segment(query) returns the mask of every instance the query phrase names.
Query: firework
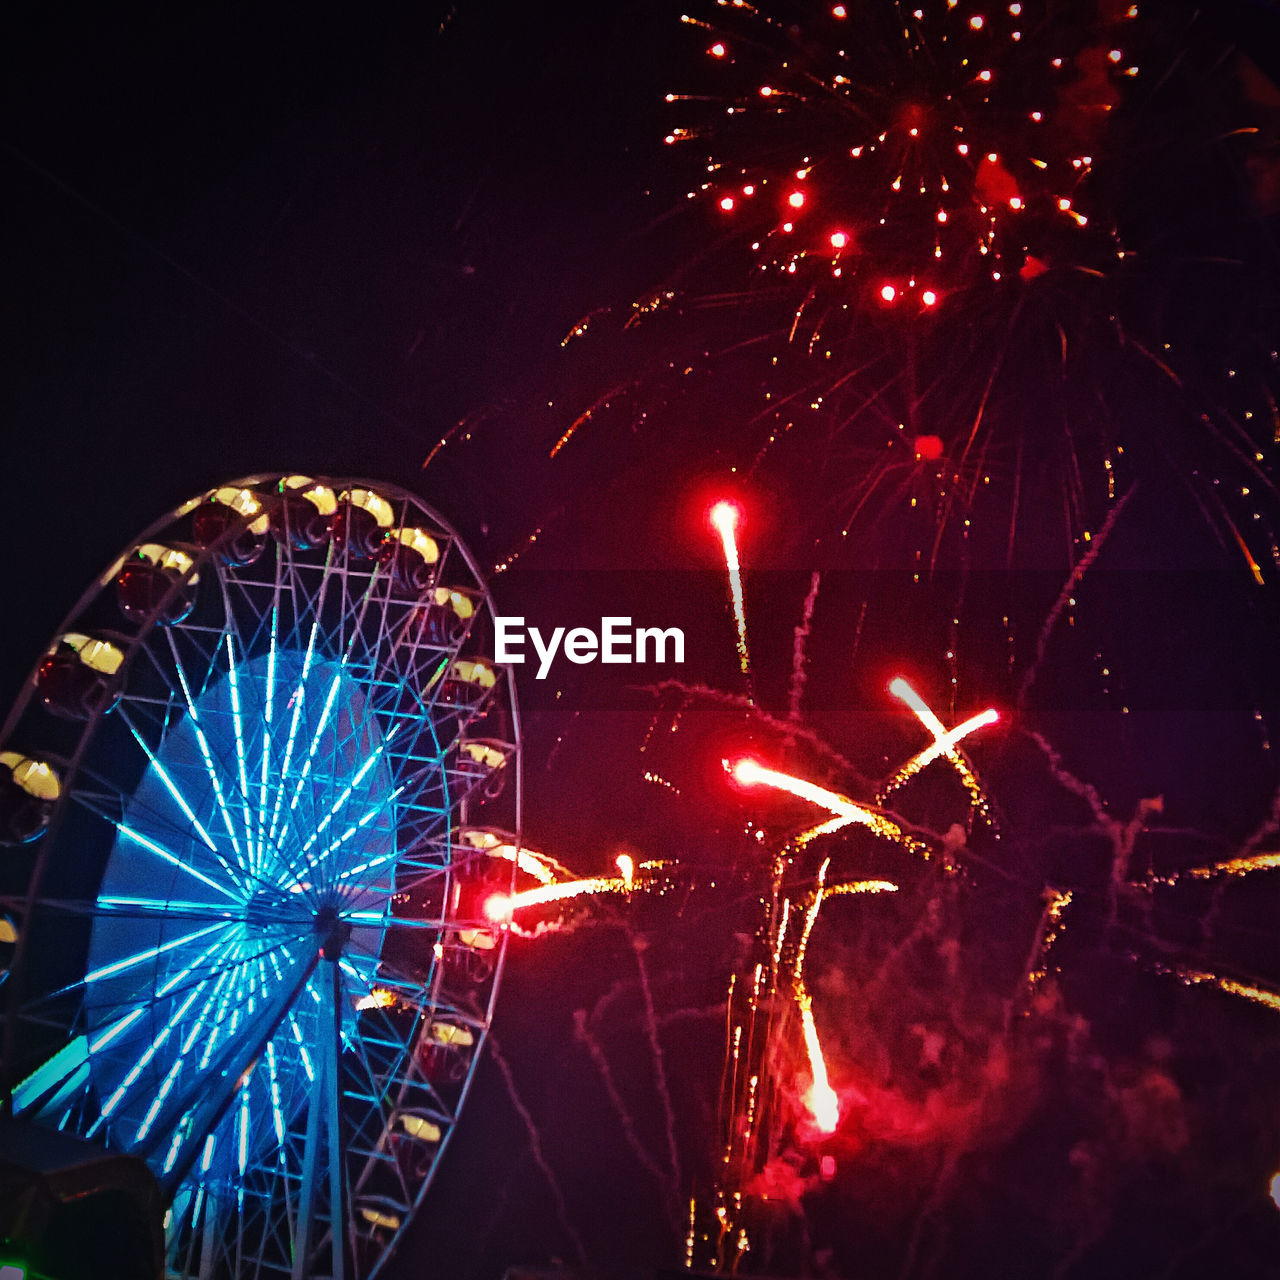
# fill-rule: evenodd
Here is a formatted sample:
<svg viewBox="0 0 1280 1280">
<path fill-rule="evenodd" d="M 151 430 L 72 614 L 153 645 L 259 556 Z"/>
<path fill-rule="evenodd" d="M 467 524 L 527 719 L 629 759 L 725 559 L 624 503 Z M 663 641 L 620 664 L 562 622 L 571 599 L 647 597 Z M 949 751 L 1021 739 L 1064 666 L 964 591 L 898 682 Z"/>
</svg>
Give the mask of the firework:
<svg viewBox="0 0 1280 1280">
<path fill-rule="evenodd" d="M 1152 320 L 1176 310 L 1183 258 L 1207 261 L 1215 253 L 1206 241 L 1143 240 L 1122 217 L 1117 174 L 1139 171 L 1162 146 L 1142 131 L 1156 86 L 1189 74 L 1161 43 L 1164 17 L 1115 0 L 983 6 L 973 0 L 756 6 L 719 0 L 684 16 L 707 58 L 701 86 L 667 94 L 678 122 L 666 138 L 695 174 L 688 205 L 703 210 L 719 248 L 679 292 L 661 291 L 633 314 L 732 307 L 744 325 L 726 339 L 730 378 L 762 386 L 763 398 L 741 423 L 738 456 L 748 472 L 771 456 L 811 487 L 815 452 L 822 453 L 824 490 L 809 507 L 826 540 L 858 530 L 863 555 L 908 554 L 922 572 L 974 563 L 1077 563 L 1137 478 L 1157 470 L 1194 495 L 1210 525 L 1260 580 L 1275 541 L 1257 496 L 1272 489 L 1262 465 L 1276 422 L 1273 357 L 1245 316 L 1265 316 L 1260 292 L 1221 318 L 1220 333 L 1242 337 L 1247 358 L 1214 335 L 1214 357 Z M 1189 138 L 1167 160 L 1194 195 L 1202 179 Z M 1158 403 L 1159 429 L 1144 429 L 1140 408 Z M 1045 508 L 1063 512 L 1065 526 L 1036 519 Z M 666 364 L 687 373 L 697 359 L 679 355 Z M 1200 149 L 1220 147 L 1221 137 L 1206 130 Z"/>
<path fill-rule="evenodd" d="M 723 29 L 690 16 L 684 20 L 706 34 L 708 60 L 729 70 L 740 91 L 715 100 L 705 123 L 672 131 L 669 143 L 712 143 L 706 179 L 695 193 L 725 220 L 747 223 L 762 272 L 825 279 L 886 306 L 930 310 L 976 280 L 1033 279 L 1062 260 L 1079 262 L 1084 241 L 1098 254 L 1122 252 L 1091 191 L 1094 156 L 1114 110 L 1140 70 L 1126 49 L 1137 6 L 1097 6 L 1091 17 L 1072 12 L 1069 21 L 1038 0 L 1004 6 L 929 2 L 913 9 L 897 4 L 822 5 L 807 23 L 790 24 L 749 6 L 722 4 Z M 694 107 L 690 95 L 670 94 L 668 100 Z"/>
<path fill-rule="evenodd" d="M 957 772 L 974 805 L 985 815 L 987 811 L 986 801 L 977 778 L 957 748 L 960 741 L 978 729 L 999 722 L 999 713 L 994 709 L 989 709 L 974 716 L 949 731 L 906 680 L 899 677 L 890 682 L 889 692 L 908 705 L 926 729 L 934 735 L 934 743 L 910 760 L 895 773 L 881 793 L 881 799 L 939 757 L 945 757 Z"/>
<path fill-rule="evenodd" d="M 736 536 L 737 529 L 741 519 L 741 511 L 737 505 L 727 501 L 719 501 L 711 508 L 709 519 L 721 538 L 737 634 L 737 652 L 742 675 L 750 677 L 750 663 L 744 602 Z"/>
</svg>

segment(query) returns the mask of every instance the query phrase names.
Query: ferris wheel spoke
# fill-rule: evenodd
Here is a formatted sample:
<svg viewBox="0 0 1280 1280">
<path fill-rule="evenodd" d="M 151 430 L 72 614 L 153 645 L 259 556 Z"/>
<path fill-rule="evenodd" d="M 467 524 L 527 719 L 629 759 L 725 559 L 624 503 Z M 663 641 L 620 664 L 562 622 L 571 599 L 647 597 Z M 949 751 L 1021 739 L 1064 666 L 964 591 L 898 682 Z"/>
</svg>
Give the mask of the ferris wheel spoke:
<svg viewBox="0 0 1280 1280">
<path fill-rule="evenodd" d="M 119 833 L 141 848 L 145 849 L 194 879 L 206 885 L 239 906 L 243 902 L 243 890 L 237 893 L 202 872 L 169 849 L 130 827 L 122 821 L 111 823 Z"/>
<path fill-rule="evenodd" d="M 267 817 L 269 786 L 270 748 L 272 736 L 278 643 L 280 591 L 283 551 L 276 557 L 275 587 L 272 601 L 263 726 L 260 754 L 257 861 L 261 867 L 265 862 L 267 839 Z"/>
<path fill-rule="evenodd" d="M 167 1154 L 161 1180 L 170 1195 L 180 1185 L 210 1134 L 215 1130 L 240 1090 L 245 1069 L 264 1052 L 265 1046 L 288 1015 L 301 990 L 307 985 L 319 959 L 319 951 L 311 950 L 299 960 L 295 960 L 292 971 L 270 999 L 247 1017 L 237 1037 L 233 1015 L 232 1028 L 221 1050 L 212 1055 L 212 1042 L 201 1057 L 201 1070 L 186 1089 L 172 1097 L 161 1112 L 155 1127 L 157 1134 L 182 1132 Z M 149 1145 L 154 1150 L 154 1136 Z"/>
<path fill-rule="evenodd" d="M 64 988 L 58 994 L 83 986 L 89 986 L 108 977 L 118 975 L 183 946 L 188 946 L 211 933 L 231 927 L 231 921 L 218 921 L 144 950 L 133 955 L 100 967 L 87 974 L 77 983 Z"/>
<path fill-rule="evenodd" d="M 283 757 L 278 770 L 278 781 L 267 842 L 283 858 L 282 846 L 283 838 L 277 839 L 283 801 L 292 758 L 306 698 L 307 681 L 314 655 L 319 623 L 318 616 L 310 630 L 300 675 L 297 684 L 288 704 L 292 711 Z"/>
<path fill-rule="evenodd" d="M 102 1105 L 98 1118 L 88 1127 L 87 1136 L 91 1138 L 109 1119 L 116 1109 L 129 1093 L 142 1073 L 164 1046 L 174 1029 L 173 1021 L 164 1025 L 129 1070 L 121 1083 Z M 201 983 L 197 988 L 193 989 L 176 1012 L 175 1017 L 179 1020 L 199 995 L 206 983 Z"/>
<path fill-rule="evenodd" d="M 366 856 L 363 861 L 340 872 L 332 869 L 340 864 L 340 859 L 330 859 L 347 845 L 361 832 L 377 819 L 393 811 L 395 802 L 401 793 L 400 788 L 381 799 L 321 852 L 310 864 L 310 868 L 321 869 L 329 863 L 330 875 L 322 882 L 325 892 L 342 886 L 346 882 L 362 876 L 366 879 L 358 882 L 358 887 L 367 891 L 376 890 L 377 884 L 368 882 L 367 873 L 396 861 L 396 854 L 393 843 L 389 851 L 370 857 Z"/>
<path fill-rule="evenodd" d="M 329 827 L 333 820 L 343 809 L 369 772 L 383 756 L 396 732 L 394 728 L 386 740 L 369 756 L 348 785 L 314 828 L 311 834 L 301 847 L 300 854 L 306 854 Z M 312 864 L 307 864 L 310 870 Z"/>
<path fill-rule="evenodd" d="M 293 814 L 297 808 L 308 778 L 311 773 L 330 714 L 342 681 L 342 674 L 340 669 L 329 684 L 322 708 L 319 722 L 311 738 L 305 761 L 299 774 L 287 812 L 284 816 L 284 824 L 279 831 L 279 844 L 283 845 L 289 832 Z"/>
<path fill-rule="evenodd" d="M 156 1096 L 136 1131 L 131 1145 L 138 1146 L 146 1139 L 161 1109 L 187 1063 L 196 1041 L 200 1036 L 224 989 L 231 980 L 234 970 L 227 968 L 218 979 L 190 1029 L 182 1039 L 177 1053 L 161 1084 Z"/>
<path fill-rule="evenodd" d="M 250 872 L 256 871 L 254 852 L 256 843 L 253 819 L 254 807 L 250 797 L 245 746 L 245 740 L 238 671 L 232 636 L 229 631 L 224 638 L 227 655 L 227 677 L 230 693 L 237 774 L 246 841 L 245 865 Z"/>
<path fill-rule="evenodd" d="M 182 990 L 182 982 L 194 972 L 201 971 L 207 975 L 197 986 L 217 975 L 215 971 L 209 971 L 206 966 L 212 955 L 227 945 L 220 938 L 190 964 L 156 989 L 151 1001 L 143 1002 L 98 1026 L 95 1031 L 77 1036 L 66 1048 L 42 1065 L 18 1086 L 14 1094 L 14 1113 L 47 1106 L 47 1100 L 61 1095 L 71 1077 L 79 1074 L 82 1062 L 86 1064 L 92 1055 L 102 1053 L 133 1026 L 157 1002 Z"/>
<path fill-rule="evenodd" d="M 43 897 L 29 901 L 25 898 L 0 898 L 0 910 L 21 910 L 29 906 L 73 916 L 147 920 L 151 919 L 236 922 L 242 917 L 242 911 L 235 906 L 224 907 L 206 900 L 153 899 L 104 894 L 95 899 L 67 899 Z"/>
<path fill-rule="evenodd" d="M 202 843 L 210 852 L 232 882 L 244 889 L 246 868 L 233 865 L 224 855 L 207 829 L 197 816 L 191 804 L 128 715 L 120 708 L 123 718 L 135 740 L 146 756 L 150 767 L 174 801 Z"/>
<path fill-rule="evenodd" d="M 131 843 L 146 849 L 235 902 L 243 902 L 246 891 L 242 870 L 232 866 L 216 850 L 211 850 L 211 875 L 199 870 L 190 856 L 202 851 L 202 845 L 192 841 L 189 830 L 177 823 L 171 815 L 160 811 L 136 793 L 131 802 L 121 793 L 115 783 L 86 767 L 81 768 L 82 777 L 101 790 L 81 785 L 70 795 L 72 801 L 101 820 Z M 131 810 L 132 825 L 119 816 L 126 809 Z M 185 848 L 190 853 L 185 857 L 177 850 Z M 150 833 L 138 830 L 142 826 L 151 827 Z M 219 874 L 226 876 L 226 883 L 217 878 Z"/>
<path fill-rule="evenodd" d="M 132 736 L 146 756 L 149 764 L 203 843 L 214 853 L 218 855 L 217 847 L 209 833 L 196 815 L 189 802 L 179 789 L 131 718 L 126 708 L 122 705 L 118 710 L 118 714 L 128 727 Z"/>
<path fill-rule="evenodd" d="M 178 648 L 169 629 L 165 631 L 174 660 L 177 674 L 186 703 L 191 723 L 220 814 L 238 861 L 247 868 L 245 857 L 241 852 L 227 799 L 224 794 L 220 777 L 192 695 L 186 672 L 178 652 Z"/>
</svg>

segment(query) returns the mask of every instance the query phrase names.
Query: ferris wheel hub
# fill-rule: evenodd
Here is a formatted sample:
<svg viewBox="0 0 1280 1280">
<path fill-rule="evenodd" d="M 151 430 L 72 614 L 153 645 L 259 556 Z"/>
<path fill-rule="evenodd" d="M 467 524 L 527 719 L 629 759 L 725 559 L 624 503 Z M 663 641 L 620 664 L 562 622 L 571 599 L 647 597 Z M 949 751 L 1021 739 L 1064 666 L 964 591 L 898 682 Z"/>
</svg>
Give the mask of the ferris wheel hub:
<svg viewBox="0 0 1280 1280">
<path fill-rule="evenodd" d="M 330 906 L 324 906 L 317 911 L 314 926 L 316 934 L 321 937 L 320 953 L 323 959 L 333 961 L 340 958 L 352 932 L 351 924 L 340 917 L 336 909 Z"/>
</svg>

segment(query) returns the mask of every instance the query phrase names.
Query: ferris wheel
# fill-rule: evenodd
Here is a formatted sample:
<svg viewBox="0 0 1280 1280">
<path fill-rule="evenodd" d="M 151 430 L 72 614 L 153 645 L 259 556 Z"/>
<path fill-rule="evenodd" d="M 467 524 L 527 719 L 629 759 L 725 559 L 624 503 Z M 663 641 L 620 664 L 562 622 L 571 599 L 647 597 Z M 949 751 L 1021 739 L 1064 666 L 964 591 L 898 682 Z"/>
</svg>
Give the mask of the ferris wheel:
<svg viewBox="0 0 1280 1280">
<path fill-rule="evenodd" d="M 5 999 L 3 1104 L 17 1121 L 57 1128 L 146 1160 L 166 1196 L 166 1275 L 203 1280 L 265 1276 L 359 1278 L 378 1276 L 426 1191 L 466 1098 L 497 993 L 507 936 L 484 915 L 485 898 L 514 884 L 520 823 L 519 725 L 510 674 L 483 656 L 492 639 L 492 605 L 476 562 L 448 524 L 411 494 L 367 481 L 272 475 L 242 479 L 191 500 L 150 527 L 85 593 L 32 673 L 0 734 L 0 999 Z"/>
</svg>

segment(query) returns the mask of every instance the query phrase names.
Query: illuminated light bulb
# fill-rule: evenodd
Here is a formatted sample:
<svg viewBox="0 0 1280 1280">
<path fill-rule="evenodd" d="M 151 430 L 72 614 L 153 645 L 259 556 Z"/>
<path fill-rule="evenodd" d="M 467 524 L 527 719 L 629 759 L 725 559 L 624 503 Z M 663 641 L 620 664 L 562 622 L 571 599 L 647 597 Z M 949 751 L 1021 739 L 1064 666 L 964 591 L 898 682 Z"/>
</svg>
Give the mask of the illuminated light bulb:
<svg viewBox="0 0 1280 1280">
<path fill-rule="evenodd" d="M 847 15 L 847 11 L 845 5 L 839 4 L 832 8 L 832 16 L 838 19 L 844 19 Z"/>
<path fill-rule="evenodd" d="M 981 15 L 974 15 L 969 20 L 969 24 L 970 28 L 976 31 L 981 30 L 985 24 L 985 18 Z"/>
<path fill-rule="evenodd" d="M 1107 58 L 1114 64 L 1118 64 L 1124 55 L 1120 49 L 1113 49 L 1108 52 Z"/>
<path fill-rule="evenodd" d="M 853 158 L 857 158 L 861 156 L 864 147 L 859 146 L 851 149 L 850 153 Z"/>
<path fill-rule="evenodd" d="M 792 208 L 799 209 L 805 204 L 805 194 L 799 191 L 793 191 L 788 198 L 788 203 Z"/>
<path fill-rule="evenodd" d="M 1043 113 L 1039 111 L 1030 112 L 1030 118 L 1036 122 L 1041 122 L 1043 118 Z"/>
<path fill-rule="evenodd" d="M 937 301 L 937 295 L 935 291 L 931 290 L 924 290 L 921 296 L 923 304 L 927 307 L 931 307 L 935 305 Z"/>
<path fill-rule="evenodd" d="M 948 219 L 947 211 L 943 209 L 939 209 L 937 213 L 937 221 L 942 224 L 946 223 Z"/>
<path fill-rule="evenodd" d="M 833 248 L 838 249 L 844 248 L 848 243 L 848 237 L 846 233 L 842 231 L 836 231 L 830 235 L 830 242 Z"/>
<path fill-rule="evenodd" d="M 1278 1208 L 1280 1208 L 1280 1172 L 1277 1172 L 1272 1178 L 1269 1187 L 1270 1196 Z"/>
<path fill-rule="evenodd" d="M 794 224 L 789 221 L 781 224 L 781 230 L 786 233 L 791 233 L 794 228 Z"/>
<path fill-rule="evenodd" d="M 718 58 L 724 57 L 727 51 L 724 44 L 718 42 L 712 45 L 708 51 L 711 56 Z"/>
<path fill-rule="evenodd" d="M 1022 5 L 1019 3 L 1013 3 L 1008 6 L 1008 11 L 1011 15 L 1016 17 L 1021 15 L 1022 9 Z"/>
<path fill-rule="evenodd" d="M 1023 203 L 1020 197 L 1014 196 L 1009 199 L 1009 207 L 1015 210 L 1019 210 L 1023 207 Z"/>
<path fill-rule="evenodd" d="M 628 889 L 632 888 L 634 877 L 634 861 L 630 855 L 624 853 L 618 855 L 615 862 Z"/>
<path fill-rule="evenodd" d="M 957 145 L 957 152 L 963 156 L 967 156 L 969 152 L 969 148 L 967 144 L 961 143 Z"/>
<path fill-rule="evenodd" d="M 897 292 L 894 286 L 890 284 L 885 284 L 880 290 L 880 297 L 886 302 L 893 302 L 897 296 Z"/>
<path fill-rule="evenodd" d="M 985 69 L 978 74 L 977 79 L 983 82 L 990 82 L 992 78 L 992 72 Z"/>
<path fill-rule="evenodd" d="M 1069 198 L 1064 197 L 1060 197 L 1057 202 L 1057 205 L 1060 210 L 1064 212 L 1069 211 L 1071 207 L 1071 202 Z"/>
<path fill-rule="evenodd" d="M 914 138 L 914 137 L 918 137 L 919 131 L 917 127 L 912 127 L 909 131 L 909 135 Z"/>
<path fill-rule="evenodd" d="M 733 198 L 729 196 L 724 196 L 719 203 L 721 209 L 727 212 L 732 210 L 734 207 L 734 202 Z"/>
<path fill-rule="evenodd" d="M 766 85 L 760 88 L 760 95 L 764 97 L 772 96 L 773 90 L 770 86 Z"/>
<path fill-rule="evenodd" d="M 751 183 L 742 187 L 742 194 L 749 197 L 755 194 L 755 187 Z"/>
<path fill-rule="evenodd" d="M 1055 68 L 1060 69 L 1063 64 L 1063 60 L 1061 57 L 1053 58 L 1051 65 Z"/>
<path fill-rule="evenodd" d="M 989 152 L 986 156 L 987 162 L 993 164 L 998 163 L 998 154 L 994 152 Z"/>
</svg>

